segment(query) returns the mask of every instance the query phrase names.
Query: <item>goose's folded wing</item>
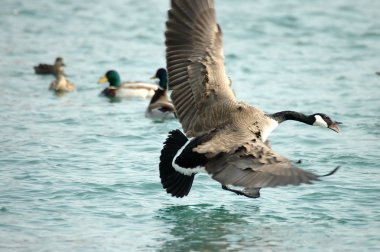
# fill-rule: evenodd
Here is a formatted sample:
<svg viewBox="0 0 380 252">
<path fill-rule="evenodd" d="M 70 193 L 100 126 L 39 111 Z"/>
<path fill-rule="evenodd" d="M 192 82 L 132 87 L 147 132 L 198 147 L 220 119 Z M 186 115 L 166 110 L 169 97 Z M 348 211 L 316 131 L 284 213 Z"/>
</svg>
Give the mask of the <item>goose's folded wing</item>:
<svg viewBox="0 0 380 252">
<path fill-rule="evenodd" d="M 301 169 L 297 167 L 285 158 L 277 154 L 262 142 L 257 141 L 245 144 L 233 153 L 224 153 L 215 158 L 207 164 L 206 169 L 208 173 L 212 175 L 213 179 L 218 180 L 221 184 L 242 187 L 246 189 L 257 188 L 282 186 L 289 185 L 298 185 L 302 183 L 310 183 L 314 180 L 318 180 L 320 176 L 310 172 Z"/>
<path fill-rule="evenodd" d="M 168 12 L 169 18 L 166 24 L 167 28 L 166 33 L 166 56 L 169 79 L 169 89 L 173 90 L 171 97 L 175 106 L 179 119 L 185 132 L 189 137 L 198 136 L 212 129 L 228 120 L 228 113 L 224 112 L 229 109 L 229 105 L 235 103 L 235 97 L 230 85 L 230 81 L 225 72 L 222 37 L 222 33 L 220 28 L 216 22 L 214 4 L 213 0 L 171 0 L 172 9 Z"/>
</svg>

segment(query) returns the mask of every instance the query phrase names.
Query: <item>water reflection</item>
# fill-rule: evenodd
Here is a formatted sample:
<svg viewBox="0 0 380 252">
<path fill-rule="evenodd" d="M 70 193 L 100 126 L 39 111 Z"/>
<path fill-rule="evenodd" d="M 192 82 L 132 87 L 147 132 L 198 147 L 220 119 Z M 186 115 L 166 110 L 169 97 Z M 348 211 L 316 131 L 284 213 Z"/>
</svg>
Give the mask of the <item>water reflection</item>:
<svg viewBox="0 0 380 252">
<path fill-rule="evenodd" d="M 223 251 L 230 247 L 230 239 L 233 239 L 236 228 L 240 226 L 245 226 L 249 223 L 244 219 L 248 216 L 241 213 L 232 213 L 223 207 L 215 207 L 211 205 L 195 205 L 191 206 L 172 206 L 158 210 L 158 218 L 163 221 L 169 230 L 167 239 L 159 250 L 162 251 Z"/>
<path fill-rule="evenodd" d="M 58 97 L 62 97 L 66 95 L 68 93 L 65 91 L 55 90 L 57 91 L 53 91 L 56 96 Z"/>
<path fill-rule="evenodd" d="M 109 103 L 120 103 L 122 102 L 122 98 L 118 97 L 107 97 L 105 96 L 103 97 L 107 99 Z"/>
</svg>

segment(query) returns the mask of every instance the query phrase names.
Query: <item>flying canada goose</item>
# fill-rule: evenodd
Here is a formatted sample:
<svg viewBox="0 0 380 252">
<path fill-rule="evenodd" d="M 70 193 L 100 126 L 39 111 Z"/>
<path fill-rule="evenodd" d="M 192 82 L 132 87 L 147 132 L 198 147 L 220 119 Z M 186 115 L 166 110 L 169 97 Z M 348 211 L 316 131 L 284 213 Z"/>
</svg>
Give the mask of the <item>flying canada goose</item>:
<svg viewBox="0 0 380 252">
<path fill-rule="evenodd" d="M 157 89 L 157 85 L 153 84 L 146 83 L 140 82 L 121 82 L 120 76 L 118 72 L 114 70 L 108 70 L 104 76 L 99 79 L 98 83 L 101 84 L 107 82 L 109 83 L 109 87 L 105 88 L 100 94 L 108 97 L 129 98 L 149 98 L 153 96 L 156 89 Z"/>
<path fill-rule="evenodd" d="M 155 75 L 150 78 L 154 79 L 159 78 L 159 87 L 156 91 L 149 104 L 146 110 L 145 115 L 146 117 L 154 119 L 159 119 L 159 120 L 175 118 L 175 110 L 173 105 L 171 101 L 169 101 L 167 94 L 167 71 L 162 68 L 157 70 Z"/>
<path fill-rule="evenodd" d="M 36 66 L 34 66 L 35 73 L 38 74 L 52 74 L 56 76 L 57 76 L 58 72 L 61 67 L 65 66 L 63 59 L 64 58 L 58 57 L 57 57 L 54 64 L 53 65 L 47 64 L 40 64 Z"/>
<path fill-rule="evenodd" d="M 222 184 L 222 188 L 244 196 L 255 198 L 260 197 L 259 188 L 310 183 L 315 180 L 319 180 L 322 176 L 300 169 L 284 157 L 274 152 L 265 142 L 272 131 L 281 123 L 287 120 L 295 120 L 311 125 L 319 126 L 339 132 L 338 123 L 330 119 L 327 115 L 320 113 L 309 115 L 291 111 L 284 111 L 268 115 L 259 109 L 241 102 L 237 101 L 230 86 L 230 81 L 225 72 L 222 39 L 222 32 L 215 19 L 215 9 L 213 0 L 172 0 L 166 24 L 166 56 L 169 79 L 169 88 L 173 90 L 171 96 L 179 119 L 185 134 L 178 130 L 174 130 L 170 132 L 161 152 L 159 168 L 161 183 L 168 193 L 176 197 L 186 196 L 190 191 L 195 174 L 205 170 L 212 178 Z M 332 175 L 339 167 L 332 171 L 324 176 Z"/>
<path fill-rule="evenodd" d="M 56 76 L 56 80 L 53 81 L 50 85 L 49 90 L 52 90 L 58 92 L 69 92 L 74 91 L 75 87 L 75 85 L 65 78 L 63 66 L 61 66 L 57 68 Z"/>
</svg>

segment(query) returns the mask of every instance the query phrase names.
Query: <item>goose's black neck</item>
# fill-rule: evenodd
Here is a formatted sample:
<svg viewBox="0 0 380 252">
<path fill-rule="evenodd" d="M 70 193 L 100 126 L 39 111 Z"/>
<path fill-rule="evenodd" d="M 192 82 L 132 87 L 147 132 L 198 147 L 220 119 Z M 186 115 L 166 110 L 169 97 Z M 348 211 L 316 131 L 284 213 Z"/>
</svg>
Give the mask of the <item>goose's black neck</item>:
<svg viewBox="0 0 380 252">
<path fill-rule="evenodd" d="M 279 123 L 281 123 L 288 120 L 292 120 L 302 122 L 306 124 L 313 125 L 314 121 L 315 121 L 313 117 L 312 116 L 308 116 L 304 114 L 298 112 L 292 111 L 282 111 L 273 114 L 269 116 L 274 119 Z"/>
</svg>

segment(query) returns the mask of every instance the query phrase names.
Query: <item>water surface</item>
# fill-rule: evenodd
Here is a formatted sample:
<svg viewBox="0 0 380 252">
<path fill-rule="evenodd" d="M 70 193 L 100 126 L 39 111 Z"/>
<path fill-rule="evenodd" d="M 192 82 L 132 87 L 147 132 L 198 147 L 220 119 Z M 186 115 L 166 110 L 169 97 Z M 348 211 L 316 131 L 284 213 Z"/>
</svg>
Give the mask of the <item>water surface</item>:
<svg viewBox="0 0 380 252">
<path fill-rule="evenodd" d="M 220 185 L 205 175 L 197 176 L 190 195 L 182 199 L 171 198 L 161 187 L 158 174 L 158 162 L 161 148 L 168 131 L 181 127 L 177 121 L 156 123 L 144 118 L 147 100 L 130 100 L 114 103 L 98 96 L 103 87 L 95 83 L 108 69 L 118 70 L 124 80 L 148 81 L 157 68 L 165 66 L 164 31 L 168 1 L 157 0 L 73 1 L 37 1 L 4 0 L 0 12 L 0 87 L 0 251 L 254 251 L 380 251 L 380 172 L 379 168 L 380 134 L 380 76 L 373 74 L 379 70 L 380 35 L 379 2 L 370 0 L 356 1 L 249 1 L 217 1 L 217 16 L 224 33 L 226 68 L 238 98 L 269 112 L 295 110 L 307 113 L 323 112 L 344 123 L 340 133 L 290 122 L 283 125 L 271 135 L 272 148 L 294 161 L 302 160 L 301 168 L 323 174 L 338 165 L 342 167 L 338 173 L 315 184 L 262 190 L 262 197 L 254 200 L 237 196 L 221 189 Z M 52 63 L 58 55 L 65 59 L 68 78 L 78 86 L 76 92 L 63 96 L 56 96 L 47 90 L 53 77 L 34 75 L 32 66 L 41 62 Z"/>
</svg>

